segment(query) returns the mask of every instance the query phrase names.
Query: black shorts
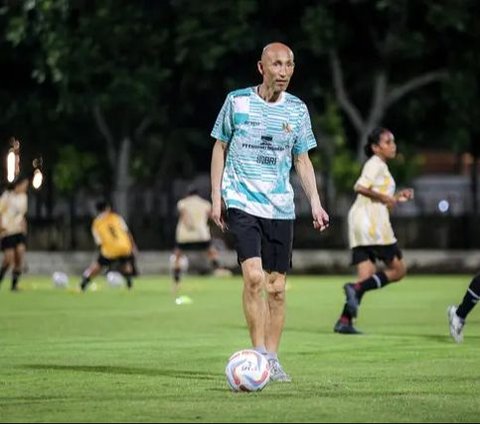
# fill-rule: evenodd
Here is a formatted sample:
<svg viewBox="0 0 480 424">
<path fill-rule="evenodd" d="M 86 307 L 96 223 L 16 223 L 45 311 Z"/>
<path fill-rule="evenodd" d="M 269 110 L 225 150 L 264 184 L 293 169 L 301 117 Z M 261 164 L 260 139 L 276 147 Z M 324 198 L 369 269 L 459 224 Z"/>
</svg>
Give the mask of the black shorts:
<svg viewBox="0 0 480 424">
<path fill-rule="evenodd" d="M 204 241 L 202 242 L 198 242 L 180 243 L 176 243 L 176 248 L 187 251 L 197 251 L 210 249 L 209 248 L 211 244 L 211 241 Z"/>
<path fill-rule="evenodd" d="M 25 234 L 21 233 L 16 233 L 18 234 L 15 234 L 3 237 L 1 241 L 1 249 L 3 250 L 16 248 L 17 245 L 22 244 L 26 245 L 26 238 Z"/>
<path fill-rule="evenodd" d="M 112 268 L 116 266 L 121 266 L 127 263 L 134 264 L 134 256 L 132 255 L 115 257 L 113 258 L 107 258 L 101 254 L 98 255 L 97 262 L 102 266 Z"/>
<path fill-rule="evenodd" d="M 392 261 L 395 257 L 402 260 L 403 254 L 399 248 L 397 243 L 389 245 L 381 245 L 359 246 L 352 248 L 352 265 L 356 265 L 362 262 L 369 260 L 374 263 L 378 260 L 388 263 Z"/>
<path fill-rule="evenodd" d="M 294 220 L 269 219 L 257 217 L 235 208 L 229 208 L 227 214 L 227 222 L 229 230 L 233 235 L 239 263 L 247 259 L 255 257 L 261 257 L 263 269 L 269 272 L 276 271 L 274 272 L 285 273 L 291 268 L 292 256 L 293 234 Z"/>
</svg>

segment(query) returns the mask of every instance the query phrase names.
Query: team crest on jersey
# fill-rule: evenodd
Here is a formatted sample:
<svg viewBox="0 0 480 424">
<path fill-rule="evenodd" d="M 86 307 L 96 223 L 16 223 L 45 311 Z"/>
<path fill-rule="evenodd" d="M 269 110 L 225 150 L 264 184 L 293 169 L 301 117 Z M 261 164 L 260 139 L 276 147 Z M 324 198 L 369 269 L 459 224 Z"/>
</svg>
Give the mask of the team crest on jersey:
<svg viewBox="0 0 480 424">
<path fill-rule="evenodd" d="M 291 133 L 292 132 L 292 128 L 290 124 L 288 122 L 284 122 L 282 125 L 282 127 L 283 131 L 287 133 Z"/>
</svg>

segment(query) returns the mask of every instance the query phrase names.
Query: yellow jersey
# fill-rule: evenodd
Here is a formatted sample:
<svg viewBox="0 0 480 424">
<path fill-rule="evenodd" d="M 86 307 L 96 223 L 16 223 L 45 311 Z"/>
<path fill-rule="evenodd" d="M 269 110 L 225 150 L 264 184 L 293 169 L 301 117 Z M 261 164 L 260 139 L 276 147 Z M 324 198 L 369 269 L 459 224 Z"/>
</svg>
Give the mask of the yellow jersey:
<svg viewBox="0 0 480 424">
<path fill-rule="evenodd" d="M 100 246 L 100 251 L 103 256 L 108 259 L 112 259 L 124 256 L 130 256 L 132 253 L 133 247 L 128 228 L 125 222 L 121 216 L 113 212 L 104 212 L 95 218 L 92 224 L 92 233 L 95 240 L 96 244 Z"/>
</svg>

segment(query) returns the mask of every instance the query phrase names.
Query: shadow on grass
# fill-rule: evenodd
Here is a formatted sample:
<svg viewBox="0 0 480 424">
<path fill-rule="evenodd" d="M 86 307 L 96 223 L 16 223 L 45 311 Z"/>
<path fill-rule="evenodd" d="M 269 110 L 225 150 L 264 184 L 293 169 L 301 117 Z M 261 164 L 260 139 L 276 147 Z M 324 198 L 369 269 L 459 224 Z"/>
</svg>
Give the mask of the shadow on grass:
<svg viewBox="0 0 480 424">
<path fill-rule="evenodd" d="M 421 339 L 450 344 L 455 344 L 452 339 L 449 335 L 439 334 L 423 334 L 401 333 L 380 333 L 371 334 L 374 336 L 378 336 L 392 338 L 407 338 L 416 339 L 420 338 Z M 470 339 L 479 340 L 480 336 L 474 335 L 467 337 Z"/>
<path fill-rule="evenodd" d="M 399 333 L 392 331 L 388 333 L 384 331 L 376 332 L 374 330 L 370 331 L 366 331 L 360 327 L 358 329 L 362 334 L 347 335 L 343 334 L 335 334 L 333 330 L 317 329 L 312 330 L 308 329 L 290 328 L 286 330 L 289 331 L 303 333 L 309 333 L 319 335 L 333 335 L 336 337 L 342 337 L 353 340 L 357 339 L 368 338 L 372 339 L 375 338 L 383 338 L 395 340 L 396 339 L 421 339 L 438 342 L 451 344 L 453 341 L 451 337 L 447 334 L 443 334 Z M 474 340 L 480 340 L 480 335 L 469 335 L 464 337 L 466 338 Z"/>
<path fill-rule="evenodd" d="M 187 379 L 214 380 L 218 379 L 220 375 L 199 371 L 164 369 L 151 369 L 131 367 L 114 366 L 88 365 L 69 365 L 47 364 L 28 364 L 24 365 L 20 365 L 19 368 L 28 369 L 50 371 L 66 371 L 123 375 L 135 375 L 155 377 L 167 377 Z"/>
</svg>

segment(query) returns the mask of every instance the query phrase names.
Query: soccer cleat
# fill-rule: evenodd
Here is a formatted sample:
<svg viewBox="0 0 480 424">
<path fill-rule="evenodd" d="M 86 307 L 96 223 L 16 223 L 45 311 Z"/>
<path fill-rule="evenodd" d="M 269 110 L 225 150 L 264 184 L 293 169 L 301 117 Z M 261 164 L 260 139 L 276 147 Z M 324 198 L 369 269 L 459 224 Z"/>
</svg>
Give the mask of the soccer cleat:
<svg viewBox="0 0 480 424">
<path fill-rule="evenodd" d="M 283 369 L 281 365 L 277 359 L 269 359 L 268 362 L 269 362 L 270 372 L 270 381 L 287 382 L 291 382 L 291 378 Z"/>
<path fill-rule="evenodd" d="M 450 333 L 455 342 L 459 343 L 463 342 L 463 328 L 466 322 L 456 314 L 457 307 L 452 305 L 448 307 L 447 312 Z"/>
<path fill-rule="evenodd" d="M 352 323 L 344 323 L 339 320 L 338 320 L 334 327 L 334 331 L 335 333 L 344 334 L 356 335 L 357 334 L 362 334 L 362 332 L 361 332 L 354 327 Z"/>
<path fill-rule="evenodd" d="M 347 283 L 343 286 L 346 297 L 346 303 L 349 314 L 350 313 L 351 317 L 356 318 L 358 313 L 359 303 L 359 302 L 356 291 L 353 284 L 351 283 Z"/>
</svg>

